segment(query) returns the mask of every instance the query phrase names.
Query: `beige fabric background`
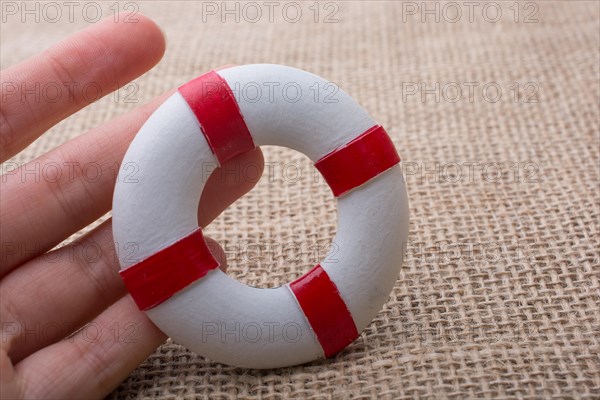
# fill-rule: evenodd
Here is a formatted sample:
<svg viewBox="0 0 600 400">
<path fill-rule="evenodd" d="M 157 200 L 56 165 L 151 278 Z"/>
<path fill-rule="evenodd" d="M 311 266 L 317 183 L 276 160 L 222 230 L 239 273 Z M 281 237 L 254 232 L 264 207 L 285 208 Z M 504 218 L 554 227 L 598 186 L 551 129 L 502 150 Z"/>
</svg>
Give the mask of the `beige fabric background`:
<svg viewBox="0 0 600 400">
<path fill-rule="evenodd" d="M 139 104 L 218 65 L 265 62 L 280 63 L 306 69 L 338 83 L 386 127 L 402 155 L 410 199 L 411 225 L 407 256 L 391 297 L 376 319 L 349 348 L 330 360 L 280 370 L 262 371 L 239 369 L 213 363 L 169 342 L 157 350 L 112 394 L 111 398 L 312 398 L 600 398 L 599 143 L 599 3 L 595 1 L 519 3 L 519 21 L 515 21 L 514 2 L 503 2 L 500 22 L 489 23 L 481 2 L 469 22 L 467 7 L 459 3 L 463 15 L 457 23 L 445 21 L 456 15 L 442 3 L 428 2 L 428 8 L 440 7 L 439 22 L 430 14 L 425 22 L 407 12 L 422 2 L 321 2 L 318 22 L 314 22 L 313 2 L 299 4 L 304 14 L 298 23 L 287 22 L 278 7 L 272 24 L 264 14 L 257 23 L 220 20 L 221 12 L 202 21 L 202 3 L 191 1 L 133 3 L 163 26 L 169 42 L 164 61 L 117 98 L 105 98 L 52 130 L 16 158 L 25 161 L 136 105 L 125 100 L 127 93 Z M 255 189 L 223 214 L 207 231 L 229 251 L 230 275 L 248 284 L 267 288 L 289 282 L 318 262 L 336 229 L 335 205 L 326 185 L 314 176 L 306 159 L 292 150 L 266 148 L 266 161 L 274 163 Z M 23 23 L 13 19 L 2 25 L 2 68 L 27 57 L 88 24 L 77 13 L 74 21 Z M 409 95 L 423 84 L 429 90 L 439 85 L 438 95 Z M 334 10 L 336 23 L 323 23 L 324 17 Z M 496 87 L 502 91 L 502 99 L 492 103 Z M 284 251 L 288 245 L 302 248 L 301 252 Z M 536 21 L 526 23 L 522 20 L 532 12 Z M 520 97 L 515 101 L 515 81 L 519 84 Z M 456 87 L 462 87 L 462 97 L 456 101 Z M 101 5 L 107 14 L 111 2 Z"/>
</svg>

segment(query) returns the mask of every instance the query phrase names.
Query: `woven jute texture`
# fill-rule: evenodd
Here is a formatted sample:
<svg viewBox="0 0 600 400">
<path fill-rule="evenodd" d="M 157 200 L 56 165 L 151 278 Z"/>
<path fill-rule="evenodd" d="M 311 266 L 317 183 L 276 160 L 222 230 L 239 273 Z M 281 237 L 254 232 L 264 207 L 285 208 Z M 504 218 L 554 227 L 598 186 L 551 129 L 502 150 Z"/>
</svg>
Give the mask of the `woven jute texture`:
<svg viewBox="0 0 600 400">
<path fill-rule="evenodd" d="M 180 1 L 168 2 L 132 2 L 142 12 L 156 20 L 166 33 L 168 50 L 162 62 L 118 97 L 105 98 L 51 130 L 16 158 L 25 161 L 210 69 L 224 64 L 279 63 L 306 69 L 335 82 L 364 106 L 388 131 L 401 154 L 410 201 L 410 232 L 405 259 L 392 294 L 378 316 L 353 344 L 332 359 L 284 369 L 260 371 L 235 368 L 214 363 L 168 341 L 126 379 L 110 398 L 352 398 L 600 398 L 600 304 L 599 83 L 600 15 L 597 1 L 461 3 L 419 2 L 276 2 L 272 11 L 264 4 Z M 208 228 L 206 233 L 219 241 L 228 253 L 230 275 L 249 285 L 267 288 L 285 284 L 308 270 L 324 256 L 336 230 L 336 206 L 330 191 L 303 155 L 285 148 L 264 148 L 268 168 L 255 189 L 233 205 Z M 73 22 L 23 24 L 10 21 L 2 27 L 2 67 L 24 59 L 88 23 L 77 13 Z M 108 3 L 100 5 L 108 13 Z"/>
</svg>

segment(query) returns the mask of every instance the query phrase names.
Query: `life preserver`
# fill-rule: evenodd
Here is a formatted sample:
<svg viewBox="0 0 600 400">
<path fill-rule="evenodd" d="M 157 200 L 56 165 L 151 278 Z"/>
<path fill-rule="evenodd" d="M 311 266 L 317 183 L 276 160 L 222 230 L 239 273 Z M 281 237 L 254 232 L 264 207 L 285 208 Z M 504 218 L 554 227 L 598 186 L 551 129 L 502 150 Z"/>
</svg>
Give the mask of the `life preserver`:
<svg viewBox="0 0 600 400">
<path fill-rule="evenodd" d="M 298 69 L 279 65 L 259 64 L 232 67 L 210 72 L 183 85 L 153 113 L 133 140 L 122 162 L 113 199 L 113 231 L 121 268 L 120 273 L 133 299 L 155 324 L 175 341 L 212 360 L 241 367 L 268 368 L 294 365 L 333 355 L 350 344 L 378 313 L 394 285 L 403 259 L 408 230 L 408 202 L 397 152 L 387 133 L 349 96 L 322 78 Z M 338 230 L 334 240 L 336 252 L 299 279 L 284 286 L 271 289 L 252 288 L 233 279 L 219 269 L 204 240 L 197 221 L 197 208 L 206 179 L 201 179 L 207 165 L 216 165 L 261 145 L 280 145 L 300 151 L 312 160 L 337 198 Z"/>
</svg>

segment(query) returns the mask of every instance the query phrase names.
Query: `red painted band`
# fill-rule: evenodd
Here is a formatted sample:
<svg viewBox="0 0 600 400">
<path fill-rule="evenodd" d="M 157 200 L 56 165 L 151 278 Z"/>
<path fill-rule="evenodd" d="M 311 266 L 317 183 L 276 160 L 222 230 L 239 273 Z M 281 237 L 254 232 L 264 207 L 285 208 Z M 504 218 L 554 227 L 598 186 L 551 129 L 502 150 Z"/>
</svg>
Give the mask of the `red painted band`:
<svg viewBox="0 0 600 400">
<path fill-rule="evenodd" d="M 200 228 L 189 235 L 169 246 L 159 251 L 146 259 L 119 272 L 129 292 L 136 303 L 141 310 L 148 310 L 158 305 L 189 285 L 219 266 L 219 262 L 213 257 L 204 239 Z"/>
<path fill-rule="evenodd" d="M 256 147 L 231 89 L 225 80 L 215 71 L 211 71 L 183 85 L 178 89 L 192 110 L 199 122 L 202 131 L 212 151 L 221 165 L 228 160 L 238 155 L 251 150 Z"/>
<path fill-rule="evenodd" d="M 353 319 L 346 305 L 341 297 L 335 285 L 321 266 L 317 265 L 309 272 L 289 285 L 324 351 L 326 357 L 332 356 L 343 349 L 358 337 L 358 332 Z"/>
<path fill-rule="evenodd" d="M 350 142 L 334 150 L 316 162 L 315 166 L 320 172 L 332 190 L 334 196 L 338 197 L 372 179 L 400 162 L 400 158 L 393 143 L 384 128 L 378 125 L 371 128 Z"/>
</svg>

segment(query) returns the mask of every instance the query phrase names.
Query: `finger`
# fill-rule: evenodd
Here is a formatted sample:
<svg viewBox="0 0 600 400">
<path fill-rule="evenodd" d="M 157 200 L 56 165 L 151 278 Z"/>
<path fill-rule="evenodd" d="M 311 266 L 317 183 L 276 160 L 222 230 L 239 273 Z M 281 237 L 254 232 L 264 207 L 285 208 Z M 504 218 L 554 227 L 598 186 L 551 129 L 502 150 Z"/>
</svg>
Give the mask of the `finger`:
<svg viewBox="0 0 600 400">
<path fill-rule="evenodd" d="M 22 382 L 16 374 L 11 360 L 8 355 L 4 345 L 0 345 L 0 399 L 23 399 L 23 387 Z"/>
<path fill-rule="evenodd" d="M 170 95 L 172 91 L 144 106 L 68 142 L 9 174 L 2 176 L 3 186 L 0 192 L 0 201 L 3 205 L 0 213 L 3 222 L 0 226 L 0 234 L 2 242 L 2 258 L 0 262 L 0 277 L 18 265 L 54 247 L 71 234 L 83 228 L 110 210 L 115 182 L 120 163 L 131 140 L 151 113 Z M 200 216 L 200 225 L 205 225 L 218 215 L 224 202 L 231 202 L 252 188 L 262 173 L 264 161 L 260 149 L 256 149 L 229 161 L 215 171 L 206 186 L 206 201 Z M 22 170 L 42 170 L 48 166 L 56 167 L 55 175 L 41 174 L 26 175 Z M 250 164 L 257 175 L 246 174 L 244 167 Z M 234 173 L 220 173 L 226 168 Z"/>
<path fill-rule="evenodd" d="M 158 62 L 164 53 L 165 45 L 163 34 L 154 22 L 143 16 L 137 15 L 137 22 L 124 22 L 122 18 L 117 18 L 118 22 L 114 22 L 114 18 L 110 18 L 72 35 L 44 52 L 5 70 L 1 73 L 0 130 L 0 161 L 4 161 L 15 154 L 56 123 L 90 103 L 122 86 L 146 71 Z"/>
<path fill-rule="evenodd" d="M 2 341 L 6 344 L 13 362 L 17 362 L 37 350 L 62 339 L 90 320 L 113 303 L 126 292 L 124 285 L 118 274 L 119 266 L 113 243 L 110 219 L 75 242 L 48 253 L 26 264 L 0 281 L 0 289 L 2 301 L 0 305 L 0 318 L 2 322 Z"/>
<path fill-rule="evenodd" d="M 17 362 L 37 350 L 65 337 L 91 319 L 127 292 L 118 274 L 119 264 L 113 241 L 111 219 L 74 242 L 32 260 L 6 276 L 0 283 L 0 315 L 3 333 L 2 342 L 8 345 L 11 359 Z M 215 193 L 215 198 L 202 196 L 199 209 L 199 218 L 208 223 L 250 188 L 230 175 L 228 179 L 209 179 L 207 183 L 208 192 Z M 208 246 L 224 271 L 227 265 L 224 251 L 213 239 L 207 238 Z M 244 162 L 252 162 L 256 158 L 248 155 L 241 155 L 224 164 L 222 168 L 243 168 Z"/>
<path fill-rule="evenodd" d="M 262 175 L 264 167 L 264 160 L 262 152 L 259 147 L 255 149 L 240 155 L 226 162 L 221 166 L 215 169 L 208 179 L 201 196 L 199 214 L 199 226 L 205 227 L 224 211 L 223 204 L 231 204 L 236 200 L 252 189 L 259 180 Z"/>
<path fill-rule="evenodd" d="M 102 398 L 108 394 L 134 369 L 142 362 L 167 338 L 136 306 L 130 296 L 122 298 L 74 335 L 33 354 L 16 365 L 16 372 L 23 385 L 24 398 Z"/>
<path fill-rule="evenodd" d="M 219 263 L 219 268 L 224 272 L 226 272 L 228 267 L 228 263 L 225 251 L 224 250 L 217 241 L 208 236 L 204 236 L 208 247 L 211 253 Z"/>
<path fill-rule="evenodd" d="M 106 213 L 109 209 L 119 163 L 122 159 L 128 145 L 132 138 L 152 112 L 168 97 L 168 93 L 149 103 L 94 129 L 66 143 L 17 169 L 2 176 L 2 189 L 0 193 L 0 215 L 3 222 L 0 226 L 1 249 L 0 278 L 18 265 L 54 247 L 71 234 L 83 228 Z M 28 174 L 23 171 L 35 171 Z"/>
</svg>

